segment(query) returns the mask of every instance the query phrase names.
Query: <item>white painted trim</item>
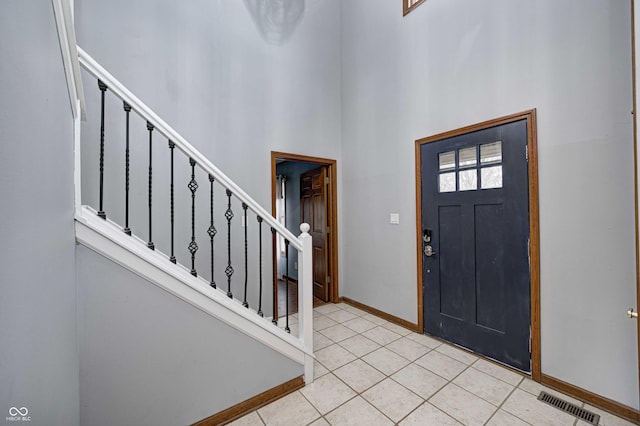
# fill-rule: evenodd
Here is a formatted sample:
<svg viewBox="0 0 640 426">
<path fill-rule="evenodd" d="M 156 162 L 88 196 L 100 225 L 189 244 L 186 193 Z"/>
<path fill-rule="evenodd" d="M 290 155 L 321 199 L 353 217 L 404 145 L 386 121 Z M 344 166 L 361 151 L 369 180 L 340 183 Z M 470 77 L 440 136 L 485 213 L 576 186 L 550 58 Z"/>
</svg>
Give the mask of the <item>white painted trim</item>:
<svg viewBox="0 0 640 426">
<path fill-rule="evenodd" d="M 302 247 L 301 241 L 275 219 L 262 207 L 188 142 L 176 131 L 157 115 L 145 104 L 141 101 L 82 49 L 78 46 L 79 60 L 81 65 L 91 74 L 105 83 L 111 92 L 121 99 L 131 105 L 132 109 L 144 119 L 154 124 L 156 130 L 175 143 L 176 147 L 182 151 L 187 157 L 194 159 L 199 166 L 207 173 L 211 175 L 224 187 L 232 192 L 238 199 L 246 204 L 254 212 L 279 233 L 289 240 L 292 246 L 301 251 Z"/>
<path fill-rule="evenodd" d="M 301 339 L 295 337 L 275 326 L 267 319 L 259 317 L 255 311 L 243 307 L 240 301 L 228 298 L 221 290 L 211 288 L 205 280 L 192 276 L 184 266 L 172 264 L 164 254 L 148 249 L 145 242 L 134 236 L 128 236 L 113 222 L 99 218 L 93 209 L 84 206 L 76 218 L 76 238 L 78 242 L 119 264 L 129 270 L 204 312 L 220 320 L 293 360 L 304 365 L 307 359 L 313 359 L 313 353 L 308 351 Z"/>
<path fill-rule="evenodd" d="M 313 289 L 312 272 L 313 268 L 312 259 L 312 238 L 309 233 L 310 227 L 307 223 L 303 223 L 300 227 L 301 233 L 300 237 L 303 247 L 302 253 L 299 257 L 299 283 L 298 290 L 299 336 L 303 343 L 305 348 L 308 353 L 313 353 Z M 314 375 L 313 370 L 313 359 L 305 361 L 305 374 L 304 379 L 307 384 L 312 383 Z"/>
<path fill-rule="evenodd" d="M 78 209 L 76 215 L 76 238 L 80 242 L 205 312 L 219 319 L 292 359 L 304 365 L 305 381 L 308 385 L 313 382 L 313 328 L 312 239 L 308 233 L 310 225 L 302 224 L 300 238 L 296 237 L 189 143 L 179 134 L 79 47 L 77 47 L 80 63 L 87 71 L 107 85 L 110 91 L 128 104 L 144 119 L 154 124 L 156 130 L 172 141 L 188 157 L 194 159 L 203 170 L 214 177 L 222 186 L 229 190 L 274 229 L 290 241 L 290 245 L 300 252 L 299 263 L 301 273 L 299 303 L 300 323 L 299 330 L 300 338 L 295 337 L 272 325 L 270 321 L 243 307 L 239 301 L 230 299 L 218 289 L 213 289 L 201 278 L 193 277 L 188 269 L 170 262 L 167 256 L 147 248 L 145 242 L 134 236 L 128 236 L 114 223 L 97 217 L 94 211 L 86 206 Z M 76 196 L 80 199 L 80 168 L 78 163 L 77 174 Z M 81 152 L 78 144 L 76 156 Z M 79 124 L 77 141 L 79 145 Z"/>
<path fill-rule="evenodd" d="M 81 213 L 82 204 L 81 177 L 81 116 L 77 116 L 73 119 L 74 125 L 74 194 L 75 214 L 78 215 Z M 79 100 L 76 100 L 76 109 L 80 110 L 81 108 Z"/>
<path fill-rule="evenodd" d="M 69 94 L 70 105 L 73 117 L 79 117 L 86 120 L 86 113 L 83 86 L 82 85 L 75 33 L 73 22 L 73 14 L 69 0 L 52 0 L 62 57 Z M 78 105 L 75 100 L 80 100 Z"/>
</svg>

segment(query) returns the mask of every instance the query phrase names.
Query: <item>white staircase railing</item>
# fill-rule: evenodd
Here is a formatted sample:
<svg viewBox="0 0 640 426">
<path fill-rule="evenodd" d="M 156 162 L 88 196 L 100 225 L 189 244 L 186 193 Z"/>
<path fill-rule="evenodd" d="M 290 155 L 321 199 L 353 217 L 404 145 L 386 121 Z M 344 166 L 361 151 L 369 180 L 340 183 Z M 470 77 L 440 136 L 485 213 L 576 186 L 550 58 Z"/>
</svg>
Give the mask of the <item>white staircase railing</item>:
<svg viewBox="0 0 640 426">
<path fill-rule="evenodd" d="M 219 289 L 210 287 L 208 282 L 201 277 L 190 274 L 188 269 L 172 261 L 158 250 L 148 250 L 145 242 L 138 238 L 122 232 L 122 228 L 109 220 L 105 220 L 92 209 L 84 206 L 76 212 L 76 219 L 82 226 L 78 227 L 78 239 L 85 244 L 92 244 L 95 250 L 95 238 L 89 238 L 86 227 L 93 230 L 147 263 L 155 266 L 193 290 L 224 306 L 227 310 L 211 309 L 207 303 L 191 302 L 188 294 L 176 288 L 175 284 L 165 285 L 157 279 L 148 278 L 175 294 L 231 325 L 236 325 L 232 317 L 240 316 L 244 320 L 268 332 L 242 330 L 268 345 L 305 365 L 305 380 L 308 384 L 313 381 L 312 270 L 311 238 L 308 224 L 301 224 L 301 237 L 296 237 L 185 139 L 83 50 L 78 46 L 78 57 L 81 66 L 100 82 L 108 87 L 108 91 L 119 98 L 148 123 L 153 131 L 157 132 L 175 144 L 175 148 L 181 152 L 208 175 L 211 182 L 216 182 L 227 190 L 227 195 L 232 195 L 242 203 L 245 213 L 250 210 L 274 232 L 283 236 L 289 247 L 298 251 L 299 272 L 298 297 L 298 337 L 293 336 L 286 331 L 274 326 L 268 318 L 263 318 L 254 310 L 242 305 L 238 300 L 228 297 Z M 107 256 L 132 268 L 130 261 L 100 250 Z M 290 348 L 296 348 L 299 354 L 294 354 Z M 284 348 L 283 342 L 290 347 Z"/>
<path fill-rule="evenodd" d="M 303 365 L 306 384 L 313 382 L 313 331 L 312 247 L 308 224 L 301 224 L 301 234 L 298 238 L 283 226 L 185 139 L 86 53 L 76 45 L 71 9 L 68 0 L 52 0 L 56 17 L 74 122 L 76 159 L 75 181 L 76 205 L 76 237 L 79 242 L 117 262 L 196 307 L 247 334 Z M 86 119 L 86 107 L 80 72 L 80 66 L 108 87 L 109 91 L 127 104 L 157 132 L 173 142 L 175 147 L 208 175 L 212 186 L 214 180 L 241 202 L 245 213 L 251 210 L 257 217 L 259 223 L 270 227 L 272 234 L 280 234 L 287 242 L 288 246 L 298 251 L 298 336 L 293 335 L 282 329 L 278 325 L 247 306 L 245 289 L 245 305 L 214 287 L 204 279 L 157 250 L 150 250 L 143 240 L 129 233 L 122 232 L 122 227 L 111 220 L 98 215 L 93 208 L 81 204 L 81 121 Z"/>
</svg>

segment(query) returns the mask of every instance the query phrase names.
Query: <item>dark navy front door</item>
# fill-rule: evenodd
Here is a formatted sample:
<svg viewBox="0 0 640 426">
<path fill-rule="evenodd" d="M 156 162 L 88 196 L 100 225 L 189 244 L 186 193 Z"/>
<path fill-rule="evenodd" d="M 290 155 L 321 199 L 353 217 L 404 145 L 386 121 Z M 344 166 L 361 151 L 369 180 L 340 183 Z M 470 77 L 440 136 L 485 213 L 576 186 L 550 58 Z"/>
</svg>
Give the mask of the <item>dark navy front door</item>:
<svg viewBox="0 0 640 426">
<path fill-rule="evenodd" d="M 424 326 L 425 332 L 524 371 L 531 371 L 530 338 L 529 210 L 527 152 L 527 121 L 522 120 L 420 145 L 421 169 Z"/>
</svg>

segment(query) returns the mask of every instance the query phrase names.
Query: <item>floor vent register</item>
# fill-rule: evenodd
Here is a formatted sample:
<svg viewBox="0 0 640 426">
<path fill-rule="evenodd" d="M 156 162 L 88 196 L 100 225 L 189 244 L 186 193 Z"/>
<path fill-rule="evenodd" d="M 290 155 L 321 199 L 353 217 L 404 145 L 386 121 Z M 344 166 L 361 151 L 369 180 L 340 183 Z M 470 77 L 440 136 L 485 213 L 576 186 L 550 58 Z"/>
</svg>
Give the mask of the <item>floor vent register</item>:
<svg viewBox="0 0 640 426">
<path fill-rule="evenodd" d="M 585 409 L 581 408 L 576 405 L 543 391 L 539 395 L 537 399 L 574 416 L 590 424 L 597 426 L 600 420 L 600 416 Z"/>
</svg>

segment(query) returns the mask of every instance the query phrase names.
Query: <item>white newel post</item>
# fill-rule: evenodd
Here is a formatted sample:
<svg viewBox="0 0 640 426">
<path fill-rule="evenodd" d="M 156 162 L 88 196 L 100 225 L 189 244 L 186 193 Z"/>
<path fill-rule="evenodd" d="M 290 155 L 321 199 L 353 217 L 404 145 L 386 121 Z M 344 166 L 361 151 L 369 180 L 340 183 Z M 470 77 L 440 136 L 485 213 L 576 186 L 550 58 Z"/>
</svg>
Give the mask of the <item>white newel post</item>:
<svg viewBox="0 0 640 426">
<path fill-rule="evenodd" d="M 302 341 L 308 353 L 313 353 L 313 329 L 312 325 L 313 315 L 313 290 L 312 273 L 313 269 L 312 264 L 312 238 L 309 233 L 310 227 L 308 223 L 302 223 L 300 227 L 301 232 L 299 239 L 302 243 L 303 249 L 301 259 L 299 255 L 299 290 L 298 306 L 299 316 L 299 337 Z M 305 353 L 304 374 L 304 379 L 306 384 L 312 384 L 314 375 L 314 357 Z"/>
</svg>

